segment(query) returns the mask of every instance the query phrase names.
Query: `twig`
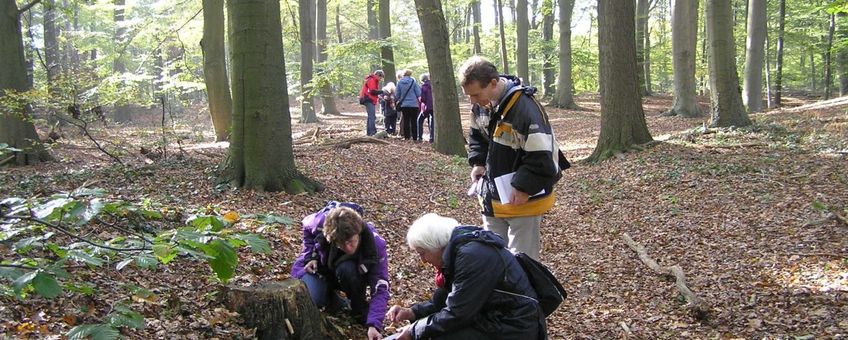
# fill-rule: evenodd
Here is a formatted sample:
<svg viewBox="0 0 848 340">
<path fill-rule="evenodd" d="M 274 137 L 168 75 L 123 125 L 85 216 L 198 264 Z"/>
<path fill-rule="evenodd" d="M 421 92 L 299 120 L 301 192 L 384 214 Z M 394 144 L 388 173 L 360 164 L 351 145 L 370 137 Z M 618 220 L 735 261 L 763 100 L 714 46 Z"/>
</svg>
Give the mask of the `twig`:
<svg viewBox="0 0 848 340">
<path fill-rule="evenodd" d="M 0 267 L 13 268 L 23 269 L 30 270 L 37 270 L 41 268 L 23 265 L 9 264 L 0 264 Z"/>
<path fill-rule="evenodd" d="M 148 239 L 141 234 L 133 231 L 131 229 L 119 226 L 113 223 L 110 223 L 103 220 L 99 218 L 95 218 L 96 221 L 105 225 L 108 226 L 113 229 L 131 234 L 141 239 L 145 242 L 152 245 L 152 241 Z"/>
<path fill-rule="evenodd" d="M 162 142 L 163 160 L 167 158 L 167 133 L 165 125 L 166 118 L 165 101 L 164 96 L 160 96 L 160 100 L 162 107 L 161 127 L 162 129 Z"/>
<path fill-rule="evenodd" d="M 5 164 L 15 158 L 15 155 L 11 155 L 13 156 L 7 157 L 7 158 L 0 161 L 0 166 L 4 165 Z"/>
<path fill-rule="evenodd" d="M 623 233 L 622 238 L 627 245 L 638 254 L 640 260 L 652 270 L 660 275 L 674 278 L 676 287 L 688 302 L 688 307 L 695 317 L 700 320 L 705 318 L 709 312 L 709 308 L 706 303 L 687 287 L 684 274 L 681 267 L 676 265 L 668 267 L 661 266 L 654 260 L 648 256 L 644 247 L 634 241 L 627 233 Z"/>
<path fill-rule="evenodd" d="M 79 128 L 95 145 L 99 150 L 123 166 L 124 164 L 121 159 L 104 149 L 96 139 L 90 133 L 87 128 L 87 121 L 80 119 L 69 119 L 62 115 L 56 115 L 61 119 Z"/>
<path fill-rule="evenodd" d="M 802 225 L 802 227 L 807 227 L 821 225 L 826 223 L 830 221 L 834 221 L 842 224 L 848 226 L 848 220 L 847 218 L 838 214 L 834 212 L 830 212 L 823 218 L 818 220 L 810 221 Z"/>
<path fill-rule="evenodd" d="M 141 251 L 150 250 L 150 248 L 143 247 L 141 248 L 119 248 L 111 247 L 106 245 L 98 244 L 94 242 L 72 233 L 58 225 L 34 217 L 22 216 L 6 216 L 6 218 L 11 219 L 17 219 L 34 222 L 44 225 L 57 230 L 66 235 L 72 238 L 90 245 L 101 248 L 110 250 L 123 252 L 126 251 Z"/>
<path fill-rule="evenodd" d="M 25 5 L 18 10 L 18 15 L 20 15 L 27 11 L 31 8 L 37 4 L 41 2 L 41 0 L 34 0 L 28 4 Z"/>
<path fill-rule="evenodd" d="M 787 255 L 793 255 L 811 257 L 848 257 L 848 254 L 828 253 L 824 252 L 808 253 L 792 252 L 788 252 L 784 254 Z"/>
</svg>

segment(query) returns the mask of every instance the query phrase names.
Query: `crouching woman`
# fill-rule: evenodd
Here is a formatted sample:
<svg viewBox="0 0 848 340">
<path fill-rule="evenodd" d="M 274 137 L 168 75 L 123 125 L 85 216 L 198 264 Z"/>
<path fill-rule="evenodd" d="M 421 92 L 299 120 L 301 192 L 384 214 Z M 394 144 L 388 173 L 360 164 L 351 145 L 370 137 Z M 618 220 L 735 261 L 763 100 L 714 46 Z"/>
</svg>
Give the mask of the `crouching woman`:
<svg viewBox="0 0 848 340">
<path fill-rule="evenodd" d="M 511 252 L 505 248 L 505 241 L 496 234 L 477 227 L 459 226 L 456 220 L 433 214 L 427 214 L 415 221 L 408 231 L 407 242 L 423 261 L 436 267 L 436 288 L 430 301 L 418 303 L 408 308 L 395 305 L 389 311 L 388 318 L 394 322 L 405 320 L 414 322 L 402 330 L 399 339 L 542 339 L 546 337 L 543 314 L 536 300 L 536 295 L 524 271 Z"/>
<path fill-rule="evenodd" d="M 373 226 L 362 219 L 363 208 L 353 203 L 330 202 L 327 206 L 303 219 L 303 249 L 292 268 L 292 277 L 303 279 L 313 301 L 319 307 L 326 307 L 330 309 L 340 309 L 347 303 L 338 295 L 337 291 L 343 291 L 349 300 L 350 313 L 356 321 L 368 327 L 367 336 L 369 340 L 380 339 L 390 293 L 388 277 L 388 265 L 385 242 L 376 232 Z M 370 289 L 370 300 L 366 295 L 366 289 Z"/>
</svg>

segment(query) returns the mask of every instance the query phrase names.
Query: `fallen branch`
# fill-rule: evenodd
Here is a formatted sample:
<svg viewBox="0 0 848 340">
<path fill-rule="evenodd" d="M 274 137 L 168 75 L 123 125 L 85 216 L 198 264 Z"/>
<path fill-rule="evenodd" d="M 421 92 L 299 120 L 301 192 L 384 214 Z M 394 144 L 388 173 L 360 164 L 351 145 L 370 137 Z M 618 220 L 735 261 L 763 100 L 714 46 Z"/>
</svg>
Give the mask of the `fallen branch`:
<svg viewBox="0 0 848 340">
<path fill-rule="evenodd" d="M 686 286 L 685 275 L 680 266 L 676 265 L 668 267 L 661 266 L 648 255 L 644 247 L 634 241 L 627 233 L 623 233 L 622 238 L 627 245 L 638 254 L 640 260 L 652 270 L 658 274 L 675 279 L 675 286 L 685 298 L 688 303 L 687 307 L 699 321 L 706 318 L 709 313 L 709 308 L 707 304 Z"/>
<path fill-rule="evenodd" d="M 390 143 L 386 141 L 371 137 L 357 137 L 333 143 L 318 145 L 314 147 L 323 148 L 331 148 L 348 149 L 354 144 L 361 144 L 367 143 L 388 145 Z"/>
<path fill-rule="evenodd" d="M 1 160 L 0 161 L 0 166 L 1 166 L 7 163 L 15 158 L 15 156 L 13 155 Z"/>
<path fill-rule="evenodd" d="M 848 219 L 840 214 L 833 212 L 829 212 L 824 218 L 817 220 L 807 222 L 801 227 L 805 227 L 816 226 L 821 225 L 831 221 L 834 221 L 843 225 L 848 226 Z"/>
<path fill-rule="evenodd" d="M 84 120 L 80 119 L 69 119 L 61 115 L 56 115 L 61 119 L 66 122 L 79 128 L 87 138 L 91 140 L 100 151 L 107 155 L 118 163 L 123 166 L 124 164 L 121 159 L 104 149 L 96 139 L 92 136 L 88 130 L 87 125 L 89 123 Z"/>
<path fill-rule="evenodd" d="M 841 258 L 844 257 L 848 257 L 848 254 L 828 253 L 824 252 L 808 253 L 792 252 L 788 252 L 784 254 L 787 255 L 794 255 L 808 257 L 837 257 Z"/>
</svg>

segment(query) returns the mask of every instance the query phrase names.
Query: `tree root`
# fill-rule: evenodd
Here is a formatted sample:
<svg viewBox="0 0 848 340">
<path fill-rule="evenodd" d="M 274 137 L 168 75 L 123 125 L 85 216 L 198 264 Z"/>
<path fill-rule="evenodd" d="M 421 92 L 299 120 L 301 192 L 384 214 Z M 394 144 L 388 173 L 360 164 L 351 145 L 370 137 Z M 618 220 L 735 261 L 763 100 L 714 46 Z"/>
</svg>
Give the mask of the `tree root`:
<svg viewBox="0 0 848 340">
<path fill-rule="evenodd" d="M 622 238 L 627 245 L 638 254 L 640 260 L 652 270 L 659 275 L 675 279 L 675 286 L 685 298 L 688 303 L 687 306 L 694 317 L 699 320 L 704 320 L 708 316 L 710 309 L 707 303 L 688 288 L 686 284 L 685 275 L 680 266 L 676 265 L 668 267 L 661 266 L 648 255 L 644 247 L 634 241 L 627 233 L 623 233 Z"/>
</svg>

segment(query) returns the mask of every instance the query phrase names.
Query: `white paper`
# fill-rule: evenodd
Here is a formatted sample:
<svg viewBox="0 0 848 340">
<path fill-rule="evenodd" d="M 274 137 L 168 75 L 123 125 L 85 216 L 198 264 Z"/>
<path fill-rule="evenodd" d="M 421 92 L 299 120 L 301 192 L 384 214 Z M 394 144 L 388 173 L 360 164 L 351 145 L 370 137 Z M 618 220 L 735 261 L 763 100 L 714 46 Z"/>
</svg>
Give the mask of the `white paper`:
<svg viewBox="0 0 848 340">
<path fill-rule="evenodd" d="M 515 171 L 498 177 L 494 179 L 497 190 L 501 200 L 501 204 L 509 204 L 511 203 L 510 199 L 515 189 L 511 184 L 511 181 L 515 174 Z M 529 196 L 531 197 L 541 195 L 545 193 L 544 188 L 541 191 L 537 193 Z"/>
</svg>

